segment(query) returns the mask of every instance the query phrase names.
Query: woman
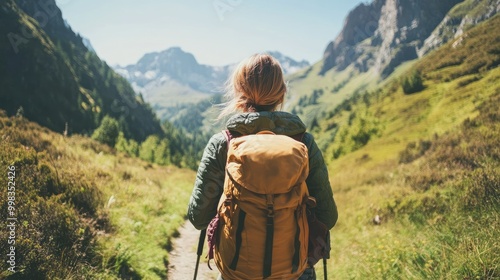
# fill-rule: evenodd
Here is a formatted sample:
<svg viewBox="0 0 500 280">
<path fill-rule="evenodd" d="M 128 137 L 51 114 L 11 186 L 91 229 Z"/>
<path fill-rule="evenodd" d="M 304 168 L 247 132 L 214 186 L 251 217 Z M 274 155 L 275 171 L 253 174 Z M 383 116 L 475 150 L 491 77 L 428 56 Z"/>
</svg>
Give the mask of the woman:
<svg viewBox="0 0 500 280">
<path fill-rule="evenodd" d="M 227 129 L 242 135 L 253 134 L 265 130 L 269 130 L 275 133 L 290 136 L 304 133 L 302 141 L 308 147 L 309 163 L 309 174 L 306 181 L 310 195 L 316 198 L 318 207 L 314 208 L 317 218 L 330 229 L 335 225 L 338 217 L 337 210 L 332 191 L 328 178 L 328 172 L 323 157 L 314 140 L 312 135 L 306 132 L 306 127 L 298 117 L 287 112 L 277 111 L 285 100 L 286 87 L 281 66 L 277 60 L 268 54 L 257 54 L 241 62 L 235 70 L 228 83 L 226 96 L 230 99 L 221 113 L 219 119 L 235 113 L 227 122 Z M 200 163 L 188 209 L 188 216 L 193 225 L 200 230 L 206 228 L 212 218 L 216 215 L 218 202 L 223 190 L 227 152 L 227 141 L 224 133 L 217 133 L 211 137 L 206 147 Z M 300 279 L 315 279 L 314 267 L 306 270 Z"/>
</svg>

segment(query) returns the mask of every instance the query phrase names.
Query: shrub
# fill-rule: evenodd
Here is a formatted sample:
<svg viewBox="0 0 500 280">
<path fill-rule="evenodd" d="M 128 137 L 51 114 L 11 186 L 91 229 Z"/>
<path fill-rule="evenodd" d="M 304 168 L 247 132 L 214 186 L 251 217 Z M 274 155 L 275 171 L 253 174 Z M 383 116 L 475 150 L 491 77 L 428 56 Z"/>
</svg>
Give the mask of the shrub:
<svg viewBox="0 0 500 280">
<path fill-rule="evenodd" d="M 94 231 L 91 224 L 77 211 L 81 209 L 88 213 L 87 217 L 93 217 L 100 202 L 97 189 L 89 187 L 87 192 L 94 195 L 74 195 L 73 190 L 82 188 L 74 182 L 63 183 L 59 182 L 55 170 L 44 158 L 44 153 L 38 153 L 33 149 L 28 149 L 9 142 L 1 142 L 0 147 L 0 160 L 1 166 L 15 166 L 16 199 L 15 214 L 18 220 L 16 228 L 16 273 L 8 276 L 12 279 L 66 279 L 86 266 L 95 266 L 99 263 L 94 242 Z M 4 231 L 7 227 L 7 192 L 0 192 L 0 202 L 2 236 L 6 236 Z M 5 242 L 0 242 L 0 250 L 6 252 L 9 245 Z M 7 177 L 3 175 L 0 179 L 0 184 L 7 186 Z M 6 271 L 5 264 L 1 264 L 2 271 Z"/>
<path fill-rule="evenodd" d="M 155 150 L 154 155 L 154 159 L 156 164 L 164 165 L 168 164 L 170 161 L 170 154 L 169 141 L 166 139 L 162 139 L 159 143 Z"/>
<path fill-rule="evenodd" d="M 57 147 L 47 139 L 46 131 L 37 126 L 27 122 L 21 122 L 17 119 L 11 117 L 12 127 L 0 129 L 0 166 L 15 166 L 15 177 L 0 176 L 0 185 L 7 186 L 7 182 L 15 182 L 15 214 L 17 219 L 15 244 L 16 252 L 16 273 L 7 272 L 6 261 L 0 264 L 0 278 L 17 279 L 72 279 L 76 276 L 93 279 L 92 275 L 101 262 L 95 242 L 96 223 L 107 224 L 107 217 L 99 217 L 98 213 L 102 204 L 100 192 L 93 179 L 84 172 L 69 165 L 58 165 L 59 155 L 68 160 L 63 147 Z M 8 206 L 7 191 L 0 192 L 0 234 L 6 237 Z M 0 251 L 6 252 L 12 244 L 0 241 Z"/>
<path fill-rule="evenodd" d="M 102 194 L 94 183 L 85 178 L 83 174 L 75 172 L 65 172 L 62 176 L 63 178 L 61 184 L 64 191 L 60 198 L 64 203 L 68 203 L 74 207 L 78 211 L 83 214 L 88 214 L 92 216 L 96 215 L 100 206 L 102 203 Z"/>
<path fill-rule="evenodd" d="M 142 143 L 141 144 L 139 148 L 139 157 L 144 160 L 150 162 L 154 162 L 155 156 L 155 151 L 159 143 L 159 137 L 155 135 L 151 135 Z"/>
<path fill-rule="evenodd" d="M 418 71 L 414 71 L 408 75 L 401 80 L 401 85 L 404 93 L 406 94 L 410 94 L 418 92 L 424 89 L 423 80 L 420 72 Z"/>
<path fill-rule="evenodd" d="M 116 142 L 115 146 L 114 146 L 116 150 L 121 152 L 128 153 L 128 148 L 129 144 L 127 139 L 125 138 L 124 133 L 120 131 L 118 136 Z"/>
<path fill-rule="evenodd" d="M 463 205 L 471 209 L 491 206 L 500 205 L 500 180 L 498 167 L 487 165 L 483 168 L 479 168 L 470 173 L 462 183 L 466 191 L 463 200 Z"/>
<path fill-rule="evenodd" d="M 399 159 L 399 163 L 409 163 L 415 160 L 425 154 L 426 151 L 431 147 L 432 143 L 431 141 L 421 140 L 420 140 L 418 144 L 416 142 L 412 142 L 408 143 L 406 149 L 401 152 L 400 151 Z"/>
<path fill-rule="evenodd" d="M 109 116 L 105 116 L 101 122 L 101 125 L 96 129 L 92 135 L 92 138 L 111 147 L 114 147 L 117 141 L 119 135 L 120 129 L 119 124 L 117 120 Z"/>
</svg>

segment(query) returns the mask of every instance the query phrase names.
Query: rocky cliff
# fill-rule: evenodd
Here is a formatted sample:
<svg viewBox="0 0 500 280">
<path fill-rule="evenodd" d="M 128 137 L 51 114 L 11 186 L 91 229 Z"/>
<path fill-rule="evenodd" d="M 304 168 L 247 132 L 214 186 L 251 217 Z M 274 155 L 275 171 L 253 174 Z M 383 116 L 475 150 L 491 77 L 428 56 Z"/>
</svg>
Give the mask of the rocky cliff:
<svg viewBox="0 0 500 280">
<path fill-rule="evenodd" d="M 372 68 L 383 77 L 388 75 L 400 64 L 405 61 L 417 58 L 446 41 L 446 39 L 438 40 L 439 26 L 446 26 L 445 22 L 449 11 L 458 4 L 470 1 L 456 0 L 376 0 L 369 4 L 361 4 L 348 14 L 343 29 L 335 40 L 329 43 L 324 53 L 323 65 L 321 73 L 324 73 L 333 68 L 341 71 L 350 65 L 354 65 L 359 71 L 365 72 Z M 474 2 L 489 2 L 484 4 L 487 8 L 481 10 L 480 15 L 475 17 L 477 20 L 489 17 L 498 10 L 498 0 L 476 1 Z M 485 17 L 483 10 L 489 11 Z"/>
<path fill-rule="evenodd" d="M 468 29 L 483 21 L 488 19 L 500 12 L 500 0 L 467 0 L 457 5 L 449 12 L 438 26 L 424 42 L 423 46 L 418 51 L 419 58 L 432 50 L 453 39 L 463 34 Z"/>
</svg>

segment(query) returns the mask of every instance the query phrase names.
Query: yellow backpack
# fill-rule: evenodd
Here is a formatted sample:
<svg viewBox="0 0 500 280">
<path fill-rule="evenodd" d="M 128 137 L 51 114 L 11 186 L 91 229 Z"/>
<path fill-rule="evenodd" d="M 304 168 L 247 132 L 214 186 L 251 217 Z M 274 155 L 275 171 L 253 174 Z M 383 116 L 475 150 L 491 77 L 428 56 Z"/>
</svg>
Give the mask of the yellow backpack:
<svg viewBox="0 0 500 280">
<path fill-rule="evenodd" d="M 218 217 L 211 224 L 212 230 L 209 229 L 209 242 L 213 247 L 213 256 L 216 264 L 224 279 L 297 279 L 306 270 L 309 231 L 306 213 L 306 204 L 308 192 L 305 180 L 309 172 L 307 147 L 303 143 L 288 136 L 274 134 L 266 131 L 257 134 L 238 137 L 229 142 L 224 191 L 219 204 Z"/>
</svg>

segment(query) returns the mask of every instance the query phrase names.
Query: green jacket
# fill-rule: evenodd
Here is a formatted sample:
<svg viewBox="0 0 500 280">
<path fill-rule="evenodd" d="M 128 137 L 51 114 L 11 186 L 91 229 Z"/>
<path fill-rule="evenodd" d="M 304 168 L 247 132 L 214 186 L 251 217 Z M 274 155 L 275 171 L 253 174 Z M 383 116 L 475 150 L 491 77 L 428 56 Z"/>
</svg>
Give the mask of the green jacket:
<svg viewBox="0 0 500 280">
<path fill-rule="evenodd" d="M 190 200 L 188 208 L 188 218 L 197 229 L 203 229 L 207 227 L 212 218 L 216 215 L 218 203 L 223 191 L 227 153 L 227 141 L 223 133 L 217 133 L 211 137 L 205 149 L 198 169 L 193 191 Z M 305 133 L 302 141 L 308 148 L 310 172 L 306 181 L 310 195 L 316 198 L 317 204 L 315 211 L 318 219 L 330 228 L 334 226 L 338 217 L 337 209 L 329 181 L 328 172 L 322 155 L 311 134 Z M 256 133 L 263 130 L 270 130 L 277 134 L 288 135 L 294 135 L 305 132 L 306 128 L 302 121 L 295 115 L 284 112 L 259 112 L 255 113 L 246 113 L 235 115 L 227 121 L 227 129 L 238 132 L 244 135 Z"/>
</svg>

